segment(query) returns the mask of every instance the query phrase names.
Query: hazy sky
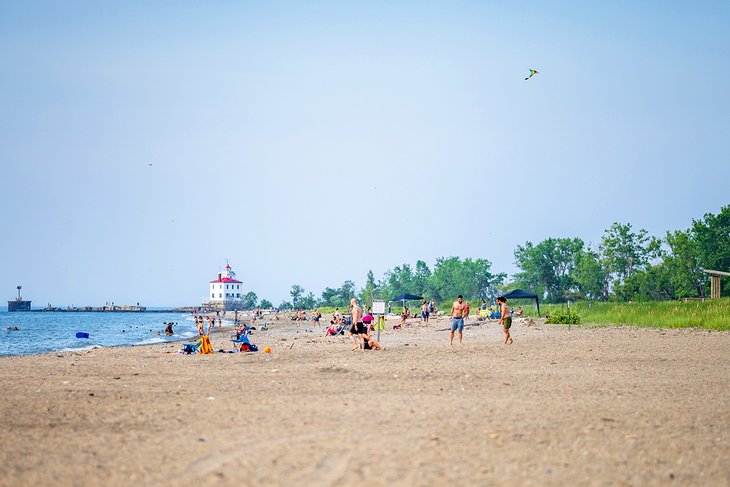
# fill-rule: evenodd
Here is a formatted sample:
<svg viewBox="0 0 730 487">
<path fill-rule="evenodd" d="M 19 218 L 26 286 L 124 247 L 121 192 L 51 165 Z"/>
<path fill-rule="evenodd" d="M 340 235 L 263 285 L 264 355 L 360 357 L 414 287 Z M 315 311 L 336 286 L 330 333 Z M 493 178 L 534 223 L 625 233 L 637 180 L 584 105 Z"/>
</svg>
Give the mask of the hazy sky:
<svg viewBox="0 0 730 487">
<path fill-rule="evenodd" d="M 316 293 L 350 278 L 361 286 L 369 268 L 378 276 L 395 265 L 453 255 L 491 259 L 496 271 L 514 272 L 513 251 L 518 244 L 554 236 L 578 236 L 595 243 L 613 221 L 630 222 L 659 236 L 730 203 L 728 141 L 730 130 L 730 5 L 727 1 L 499 2 L 472 1 L 254 2 L 63 2 L 5 1 L 0 4 L 0 138 L 2 237 L 0 257 L 0 298 L 11 299 L 19 283 L 36 305 L 140 303 L 152 306 L 196 304 L 208 293 L 207 283 L 229 259 L 247 288 L 278 305 L 295 282 Z M 529 67 L 541 72 L 525 82 Z"/>
</svg>

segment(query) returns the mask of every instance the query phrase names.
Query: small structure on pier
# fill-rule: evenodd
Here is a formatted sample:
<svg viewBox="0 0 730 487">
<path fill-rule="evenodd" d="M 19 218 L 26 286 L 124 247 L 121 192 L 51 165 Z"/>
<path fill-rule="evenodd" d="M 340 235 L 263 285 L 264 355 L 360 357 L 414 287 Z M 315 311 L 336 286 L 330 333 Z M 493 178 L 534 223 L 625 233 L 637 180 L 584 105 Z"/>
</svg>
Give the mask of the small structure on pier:
<svg viewBox="0 0 730 487">
<path fill-rule="evenodd" d="M 703 269 L 704 272 L 710 275 L 711 280 L 711 284 L 710 299 L 719 299 L 721 296 L 721 288 L 720 277 L 730 277 L 730 272 L 716 271 L 718 270 Z"/>
<path fill-rule="evenodd" d="M 18 293 L 16 299 L 12 301 L 8 301 L 8 312 L 31 311 L 31 301 L 27 301 L 22 299 L 21 292 L 22 286 L 18 285 L 16 288 Z"/>
</svg>

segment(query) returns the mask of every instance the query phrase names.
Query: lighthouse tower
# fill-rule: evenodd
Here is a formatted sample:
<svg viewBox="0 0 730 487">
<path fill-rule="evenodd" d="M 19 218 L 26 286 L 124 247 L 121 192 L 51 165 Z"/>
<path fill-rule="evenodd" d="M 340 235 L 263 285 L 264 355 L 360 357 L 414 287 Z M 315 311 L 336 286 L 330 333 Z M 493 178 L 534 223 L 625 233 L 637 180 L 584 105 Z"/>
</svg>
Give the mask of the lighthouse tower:
<svg viewBox="0 0 730 487">
<path fill-rule="evenodd" d="M 241 298 L 242 294 L 242 282 L 236 279 L 236 274 L 228 263 L 224 270 L 218 274 L 217 279 L 210 281 L 209 295 L 207 304 L 220 308 L 227 309 L 236 309 L 241 307 L 242 302 Z"/>
</svg>

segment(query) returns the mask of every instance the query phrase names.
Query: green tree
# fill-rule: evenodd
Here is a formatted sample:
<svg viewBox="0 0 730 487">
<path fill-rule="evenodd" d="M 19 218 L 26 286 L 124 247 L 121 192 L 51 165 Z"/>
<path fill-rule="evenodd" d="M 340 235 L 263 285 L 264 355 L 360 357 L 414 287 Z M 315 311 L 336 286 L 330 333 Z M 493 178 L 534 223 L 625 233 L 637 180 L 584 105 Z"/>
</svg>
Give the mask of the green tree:
<svg viewBox="0 0 730 487">
<path fill-rule="evenodd" d="M 411 293 L 420 295 L 427 296 L 432 294 L 430 287 L 430 280 L 432 273 L 425 261 L 417 260 L 415 268 L 415 273 L 413 276 Z"/>
<path fill-rule="evenodd" d="M 730 205 L 721 208 L 719 215 L 705 214 L 703 220 L 693 220 L 691 230 L 693 238 L 696 243 L 698 256 L 702 268 L 723 271 L 730 271 Z M 730 295 L 730 278 L 722 281 L 722 295 Z M 709 294 L 709 284 L 705 284 L 705 291 Z"/>
<path fill-rule="evenodd" d="M 705 286 L 708 281 L 708 275 L 703 272 L 699 247 L 697 241 L 693 238 L 692 231 L 683 231 L 667 232 L 666 241 L 670 249 L 663 262 L 667 269 L 670 281 L 675 292 L 672 298 L 680 299 L 687 297 L 705 297 Z"/>
<path fill-rule="evenodd" d="M 378 288 L 377 284 L 374 277 L 373 271 L 369 270 L 366 278 L 366 282 L 365 286 L 362 290 L 359 297 L 362 302 L 366 305 L 372 302 L 375 297 L 376 292 Z"/>
<path fill-rule="evenodd" d="M 413 293 L 413 287 L 414 275 L 411 268 L 408 264 L 404 264 L 401 266 L 397 266 L 385 273 L 385 279 L 389 296 L 388 297 L 406 293 Z"/>
<path fill-rule="evenodd" d="M 652 259 L 662 256 L 660 240 L 650 236 L 646 230 L 642 229 L 637 232 L 632 231 L 632 225 L 615 222 L 604 234 L 599 248 L 602 255 L 602 262 L 607 273 L 611 276 L 614 289 L 614 295 L 619 299 L 626 300 L 632 297 L 621 291 L 624 281 L 638 271 L 646 270 Z"/>
<path fill-rule="evenodd" d="M 293 284 L 290 293 L 292 300 L 292 305 L 294 308 L 298 308 L 302 306 L 302 299 L 305 291 L 303 287 L 297 284 Z"/>
<path fill-rule="evenodd" d="M 273 304 L 268 300 L 263 298 L 259 304 L 259 305 L 261 308 L 268 309 L 273 308 Z"/>
<path fill-rule="evenodd" d="M 322 292 L 320 302 L 320 306 L 330 306 L 334 307 L 336 306 L 340 306 L 339 301 L 339 290 L 330 287 L 326 287 Z"/>
<path fill-rule="evenodd" d="M 247 293 L 242 297 L 242 304 L 245 309 L 251 309 L 257 307 L 258 298 L 255 292 L 251 291 Z"/>
<path fill-rule="evenodd" d="M 485 259 L 478 259 L 474 260 L 467 258 L 462 263 L 462 273 L 464 274 L 467 285 L 465 291 L 465 295 L 470 299 L 476 298 L 490 301 L 497 297 L 497 292 L 496 287 L 502 285 L 506 277 L 505 273 L 493 275 L 491 272 L 491 262 Z"/>
<path fill-rule="evenodd" d="M 317 307 L 317 300 L 315 296 L 312 292 L 308 292 L 301 300 L 300 303 L 300 307 L 307 309 L 313 309 Z"/>
<path fill-rule="evenodd" d="M 599 254 L 589 249 L 585 249 L 576 256 L 576 263 L 573 276 L 582 297 L 592 300 L 607 300 L 609 289 L 609 279 L 601 263 Z"/>
<path fill-rule="evenodd" d="M 514 254 L 516 264 L 521 271 L 515 275 L 516 280 L 527 284 L 528 289 L 543 297 L 549 302 L 562 302 L 574 295 L 577 289 L 574 273 L 578 258 L 583 253 L 584 243 L 580 238 L 549 238 L 535 245 L 528 241 L 524 246 L 518 246 Z"/>
<path fill-rule="evenodd" d="M 353 281 L 349 280 L 346 280 L 339 289 L 338 292 L 339 302 L 338 306 L 344 306 L 348 305 L 350 301 L 355 295 L 356 287 Z"/>
</svg>

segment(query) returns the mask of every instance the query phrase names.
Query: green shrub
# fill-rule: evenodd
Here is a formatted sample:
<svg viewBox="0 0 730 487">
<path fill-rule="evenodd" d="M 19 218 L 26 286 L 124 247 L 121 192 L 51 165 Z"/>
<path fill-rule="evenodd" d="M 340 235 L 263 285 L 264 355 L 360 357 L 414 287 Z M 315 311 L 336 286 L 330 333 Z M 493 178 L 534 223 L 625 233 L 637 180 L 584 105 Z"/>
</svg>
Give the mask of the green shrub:
<svg viewBox="0 0 730 487">
<path fill-rule="evenodd" d="M 576 314 L 570 314 L 570 315 L 562 313 L 557 313 L 549 316 L 545 323 L 550 324 L 580 324 L 580 317 Z"/>
</svg>

